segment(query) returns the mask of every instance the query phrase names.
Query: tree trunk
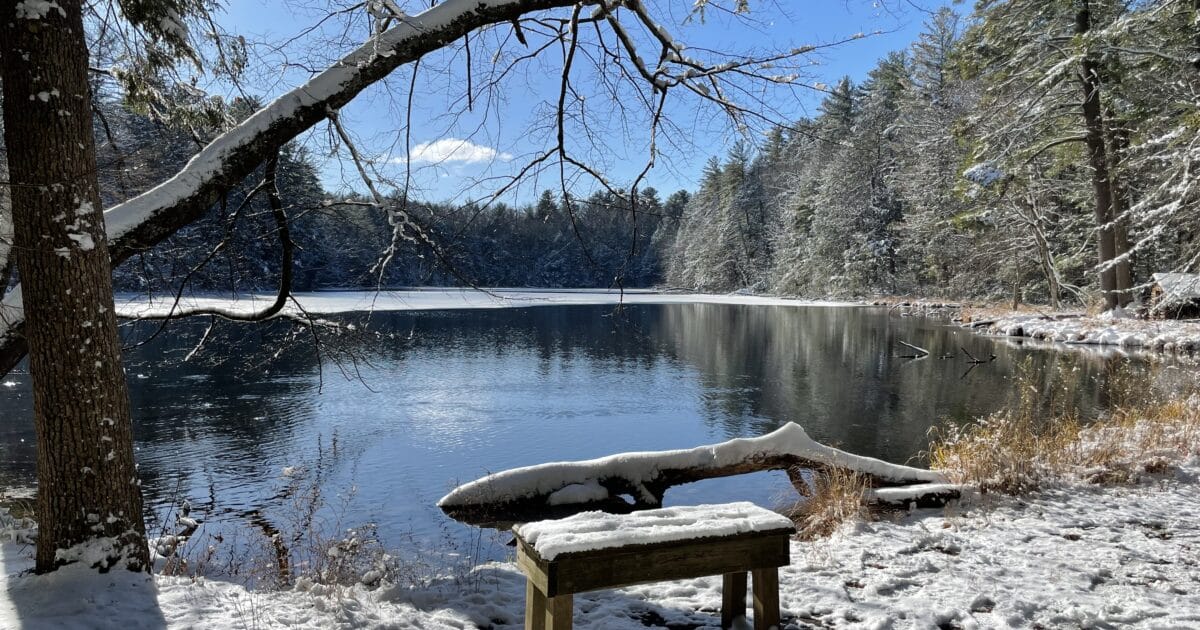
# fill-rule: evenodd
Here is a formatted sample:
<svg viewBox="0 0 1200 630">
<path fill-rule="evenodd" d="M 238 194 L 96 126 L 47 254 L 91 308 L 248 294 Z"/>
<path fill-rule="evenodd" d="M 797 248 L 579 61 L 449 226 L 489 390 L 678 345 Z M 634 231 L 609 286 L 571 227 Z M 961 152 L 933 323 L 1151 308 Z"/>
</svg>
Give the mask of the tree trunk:
<svg viewBox="0 0 1200 630">
<path fill-rule="evenodd" d="M 1019 308 L 1021 300 L 1021 288 L 1020 259 L 1018 253 L 1014 250 L 1012 273 L 1012 310 L 1016 312 Z"/>
<path fill-rule="evenodd" d="M 97 182 L 86 42 L 83 28 L 81 0 L 57 0 L 40 12 L 29 4 L 8 0 L 0 1 L 0 65 L 5 95 L 3 106 L 4 129 L 12 187 L 15 257 L 21 274 L 33 389 L 38 461 L 36 570 L 45 573 L 70 562 L 83 561 L 103 571 L 115 566 L 144 571 L 149 567 L 140 488 L 133 459 L 131 418 L 113 304 L 110 261 Z"/>
<path fill-rule="evenodd" d="M 1041 215 L 1037 209 L 1035 200 L 1032 195 L 1025 200 L 1016 202 L 1019 213 L 1024 215 L 1037 249 L 1039 262 L 1044 277 L 1047 283 L 1050 305 L 1054 310 L 1058 310 L 1060 306 L 1061 285 L 1057 273 L 1053 251 L 1042 227 L 1043 223 Z"/>
<path fill-rule="evenodd" d="M 1088 50 L 1081 58 L 1080 69 L 1080 80 L 1083 92 L 1082 110 L 1085 123 L 1085 141 L 1088 153 L 1094 197 L 1094 213 L 1097 226 L 1098 264 L 1101 268 L 1100 285 L 1107 309 L 1118 307 L 1117 278 L 1116 268 L 1107 265 L 1115 258 L 1116 250 L 1114 231 L 1112 227 L 1112 196 L 1104 134 L 1104 125 L 1101 104 L 1101 89 L 1098 71 L 1098 63 L 1093 54 Z M 1090 30 L 1090 9 L 1088 0 L 1081 0 L 1076 16 L 1075 34 L 1085 36 Z"/>
<path fill-rule="evenodd" d="M 1121 164 L 1125 153 L 1129 145 L 1129 129 L 1116 123 L 1116 118 L 1109 112 L 1106 122 L 1111 199 L 1111 213 L 1113 221 L 1114 255 L 1119 259 L 1114 268 L 1116 287 L 1119 292 L 1118 303 L 1123 306 L 1133 301 L 1133 280 L 1129 250 L 1129 220 L 1126 214 L 1128 210 L 1128 192 L 1121 174 Z"/>
</svg>

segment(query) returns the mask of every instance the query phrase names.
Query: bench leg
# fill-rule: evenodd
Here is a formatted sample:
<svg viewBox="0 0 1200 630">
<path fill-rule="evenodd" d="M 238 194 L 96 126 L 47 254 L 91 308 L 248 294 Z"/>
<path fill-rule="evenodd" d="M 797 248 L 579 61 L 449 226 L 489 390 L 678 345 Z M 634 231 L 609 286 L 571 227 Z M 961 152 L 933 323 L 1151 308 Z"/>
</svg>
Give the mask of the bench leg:
<svg viewBox="0 0 1200 630">
<path fill-rule="evenodd" d="M 752 571 L 752 589 L 754 609 L 754 630 L 768 630 L 779 627 L 780 617 L 778 590 L 778 569 L 773 567 L 764 569 L 756 569 Z"/>
<path fill-rule="evenodd" d="M 724 573 L 723 578 L 721 618 L 721 628 L 726 629 L 731 628 L 733 623 L 736 618 L 745 616 L 746 608 L 747 581 L 748 577 L 746 572 Z"/>
<path fill-rule="evenodd" d="M 573 595 L 568 594 L 554 597 L 550 597 L 545 600 L 545 630 L 571 630 L 572 626 L 573 604 Z"/>
<path fill-rule="evenodd" d="M 546 606 L 547 598 L 534 584 L 531 580 L 527 580 L 525 618 L 525 630 L 546 630 L 547 607 Z"/>
</svg>

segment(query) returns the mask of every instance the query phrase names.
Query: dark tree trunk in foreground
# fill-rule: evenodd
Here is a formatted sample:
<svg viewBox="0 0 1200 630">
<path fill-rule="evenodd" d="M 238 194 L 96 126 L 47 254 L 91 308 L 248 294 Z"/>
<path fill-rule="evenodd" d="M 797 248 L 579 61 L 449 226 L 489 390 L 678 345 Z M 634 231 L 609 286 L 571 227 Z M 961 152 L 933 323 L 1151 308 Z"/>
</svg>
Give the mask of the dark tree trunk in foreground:
<svg viewBox="0 0 1200 630">
<path fill-rule="evenodd" d="M 113 304 L 110 261 L 98 189 L 88 80 L 88 56 L 82 23 L 81 0 L 58 0 L 43 10 L 14 0 L 0 0 L 0 60 L 5 98 L 3 108 L 15 227 L 14 254 L 22 281 L 26 323 L 23 331 L 29 343 L 38 455 L 36 570 L 46 572 L 73 561 L 84 561 L 104 571 L 116 565 L 142 571 L 149 567 L 141 495 L 133 459 L 131 418 Z"/>
</svg>

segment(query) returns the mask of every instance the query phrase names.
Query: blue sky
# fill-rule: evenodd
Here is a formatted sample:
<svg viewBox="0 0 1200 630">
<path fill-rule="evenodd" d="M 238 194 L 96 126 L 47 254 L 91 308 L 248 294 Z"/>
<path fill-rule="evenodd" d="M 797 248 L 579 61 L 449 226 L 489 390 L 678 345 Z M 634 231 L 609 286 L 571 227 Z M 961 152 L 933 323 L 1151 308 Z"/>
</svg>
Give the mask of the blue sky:
<svg viewBox="0 0 1200 630">
<path fill-rule="evenodd" d="M 423 59 L 412 98 L 411 132 L 406 124 L 411 69 L 404 68 L 345 107 L 340 116 L 388 191 L 408 185 L 414 197 L 436 200 L 462 200 L 483 198 L 554 143 L 553 106 L 558 96 L 562 54 L 553 46 L 536 59 L 513 65 L 510 61 L 530 50 L 516 44 L 507 25 L 478 35 L 471 41 L 473 88 L 487 84 L 488 75 L 514 67 L 493 90 L 466 102 L 466 54 L 461 44 Z M 648 6 L 692 56 L 718 60 L 705 50 L 726 51 L 733 55 L 824 44 L 867 35 L 798 59 L 795 67 L 766 72 L 801 75 L 797 82 L 754 93 L 776 112 L 771 117 L 791 120 L 815 113 L 822 94 L 811 86 L 834 83 L 844 74 L 860 81 L 884 54 L 907 47 L 920 31 L 927 14 L 916 8 L 931 9 L 941 4 L 935 0 L 835 0 L 753 1 L 749 16 L 734 18 L 709 10 L 706 20 L 688 19 L 692 0 L 647 2 Z M 242 89 L 271 99 L 297 84 L 366 37 L 366 12 L 345 13 L 316 26 L 329 13 L 324 4 L 303 0 L 230 1 L 219 21 L 225 29 L 259 44 L 252 47 L 262 71 L 246 78 Z M 572 83 L 584 98 L 580 117 L 568 130 L 567 150 L 599 171 L 614 185 L 625 186 L 645 167 L 649 153 L 649 114 L 637 108 L 637 92 L 626 87 L 615 100 L 604 88 L 601 75 L 611 76 L 611 62 L 598 70 L 579 61 L 572 73 Z M 693 189 L 709 156 L 722 156 L 738 137 L 757 138 L 761 129 L 737 130 L 717 108 L 694 97 L 671 100 L 665 113 L 674 126 L 658 135 L 659 157 L 644 181 L 665 194 L 681 188 Z M 365 190 L 351 163 L 342 156 L 329 155 L 330 134 L 323 128 L 304 138 L 319 162 L 324 183 L 331 190 Z M 542 189 L 560 190 L 557 163 L 505 194 L 505 202 L 530 202 Z M 573 191 L 585 193 L 599 186 L 568 167 L 565 174 Z M 533 49 L 546 40 L 529 26 L 525 32 Z M 400 3 L 410 13 L 418 13 L 415 3 Z M 656 50 L 641 55 L 656 58 Z"/>
</svg>

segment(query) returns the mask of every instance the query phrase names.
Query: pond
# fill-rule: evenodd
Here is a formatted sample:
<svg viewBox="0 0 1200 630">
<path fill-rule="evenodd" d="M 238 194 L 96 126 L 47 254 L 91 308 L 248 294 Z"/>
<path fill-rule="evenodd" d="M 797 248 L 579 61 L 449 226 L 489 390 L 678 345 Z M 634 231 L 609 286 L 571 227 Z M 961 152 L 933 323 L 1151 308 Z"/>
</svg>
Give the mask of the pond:
<svg viewBox="0 0 1200 630">
<path fill-rule="evenodd" d="M 335 316 L 354 329 L 335 336 L 325 331 L 318 353 L 309 334 L 287 324 L 255 325 L 217 324 L 194 354 L 208 321 L 175 322 L 155 337 L 159 323 L 126 324 L 127 364 L 134 410 L 137 454 L 148 502 L 160 521 L 186 499 L 211 533 L 265 520 L 279 526 L 316 515 L 330 529 L 375 522 L 383 540 L 395 545 L 412 538 L 426 545 L 469 540 L 478 533 L 445 518 L 434 504 L 454 483 L 515 466 L 636 450 L 682 448 L 768 432 L 791 420 L 801 424 L 816 440 L 893 462 L 920 461 L 930 426 L 982 416 L 1017 400 L 1019 380 L 1086 417 L 1106 409 L 1116 386 L 1151 378 L 1153 367 L 1141 360 L 1057 350 L 980 337 L 926 318 L 902 317 L 883 308 L 681 303 L 677 304 L 569 305 L 501 309 L 371 313 Z M 11 483 L 32 483 L 35 456 L 28 374 L 14 373 L 0 388 L 0 474 Z M 785 475 L 766 473 L 683 486 L 667 493 L 669 505 L 747 499 L 777 506 L 790 492 Z M 901 341 L 927 348 L 932 356 L 912 361 Z M 972 367 L 964 352 L 995 360 Z M 486 558 L 504 554 L 500 547 L 476 552 Z"/>
</svg>

